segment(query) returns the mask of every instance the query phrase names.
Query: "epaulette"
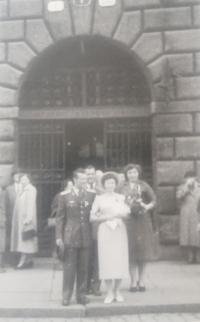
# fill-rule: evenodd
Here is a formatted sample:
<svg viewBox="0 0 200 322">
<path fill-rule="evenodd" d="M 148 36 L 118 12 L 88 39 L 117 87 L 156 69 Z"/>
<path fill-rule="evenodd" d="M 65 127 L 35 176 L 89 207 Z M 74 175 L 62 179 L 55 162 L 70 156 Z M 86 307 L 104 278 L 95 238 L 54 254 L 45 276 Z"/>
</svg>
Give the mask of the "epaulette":
<svg viewBox="0 0 200 322">
<path fill-rule="evenodd" d="M 87 192 L 96 193 L 96 191 L 91 189 L 86 189 Z"/>
<path fill-rule="evenodd" d="M 62 196 L 70 193 L 72 191 L 63 191 L 59 194 Z"/>
</svg>

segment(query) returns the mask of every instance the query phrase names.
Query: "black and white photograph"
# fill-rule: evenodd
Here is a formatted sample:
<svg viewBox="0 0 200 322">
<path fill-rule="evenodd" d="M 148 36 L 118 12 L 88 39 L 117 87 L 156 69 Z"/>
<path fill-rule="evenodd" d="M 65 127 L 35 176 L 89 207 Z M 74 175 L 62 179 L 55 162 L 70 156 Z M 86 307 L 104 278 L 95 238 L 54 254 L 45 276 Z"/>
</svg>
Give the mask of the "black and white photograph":
<svg viewBox="0 0 200 322">
<path fill-rule="evenodd" d="M 200 322 L 200 0 L 0 0 L 0 322 Z"/>
</svg>

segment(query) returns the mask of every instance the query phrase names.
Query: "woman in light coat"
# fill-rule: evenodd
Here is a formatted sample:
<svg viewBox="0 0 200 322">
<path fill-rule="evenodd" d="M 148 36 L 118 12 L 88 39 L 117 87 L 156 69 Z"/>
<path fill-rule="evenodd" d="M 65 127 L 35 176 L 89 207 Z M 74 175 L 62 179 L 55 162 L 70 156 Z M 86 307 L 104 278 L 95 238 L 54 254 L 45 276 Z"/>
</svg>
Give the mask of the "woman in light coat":
<svg viewBox="0 0 200 322">
<path fill-rule="evenodd" d="M 184 175 L 185 183 L 180 186 L 177 191 L 177 199 L 179 200 L 180 208 L 180 245 L 188 251 L 188 263 L 192 264 L 198 262 L 198 254 L 200 246 L 199 225 L 198 227 L 200 214 L 199 213 L 200 187 L 200 184 L 196 180 L 197 174 L 193 171 L 189 171 Z"/>
<path fill-rule="evenodd" d="M 37 253 L 38 249 L 38 244 L 36 236 L 26 240 L 22 239 L 22 234 L 23 230 L 28 228 L 30 225 L 31 229 L 33 226 L 36 233 L 37 231 L 37 223 L 36 204 L 36 200 L 37 192 L 35 187 L 31 184 L 30 180 L 30 176 L 27 174 L 22 174 L 20 179 L 21 189 L 17 196 L 15 205 L 14 209 L 12 226 L 11 243 L 11 251 L 16 252 L 21 252 L 21 258 L 19 263 L 16 269 L 21 269 L 30 268 L 34 265 L 32 259 L 34 253 Z"/>
</svg>

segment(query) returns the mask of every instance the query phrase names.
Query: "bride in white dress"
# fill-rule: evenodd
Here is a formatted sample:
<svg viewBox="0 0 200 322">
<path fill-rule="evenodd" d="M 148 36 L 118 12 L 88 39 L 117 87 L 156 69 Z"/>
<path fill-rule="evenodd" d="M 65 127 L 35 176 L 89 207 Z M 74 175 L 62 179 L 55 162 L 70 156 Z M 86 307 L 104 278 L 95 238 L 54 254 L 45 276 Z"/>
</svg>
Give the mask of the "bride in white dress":
<svg viewBox="0 0 200 322">
<path fill-rule="evenodd" d="M 125 198 L 122 194 L 114 193 L 118 183 L 118 175 L 113 172 L 107 172 L 102 176 L 101 182 L 106 192 L 100 196 L 96 196 L 91 213 L 91 222 L 100 222 L 98 233 L 98 243 L 99 265 L 99 278 L 105 281 L 107 288 L 107 295 L 104 301 L 104 303 L 108 304 L 114 301 L 123 302 L 124 300 L 120 292 L 120 287 L 122 279 L 128 277 L 129 273 L 128 243 L 126 227 L 123 221 L 128 215 L 130 211 L 129 207 L 125 204 Z M 114 291 L 112 285 L 112 280 L 114 280 Z"/>
</svg>

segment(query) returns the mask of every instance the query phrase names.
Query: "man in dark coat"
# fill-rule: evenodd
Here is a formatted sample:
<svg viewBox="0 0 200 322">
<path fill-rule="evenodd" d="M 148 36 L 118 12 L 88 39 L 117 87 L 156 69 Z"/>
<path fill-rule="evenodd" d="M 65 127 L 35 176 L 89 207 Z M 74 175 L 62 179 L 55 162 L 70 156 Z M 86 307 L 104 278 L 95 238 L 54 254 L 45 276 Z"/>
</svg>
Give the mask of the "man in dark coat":
<svg viewBox="0 0 200 322">
<path fill-rule="evenodd" d="M 97 240 L 99 224 L 100 223 L 93 223 L 92 226 L 92 242 L 90 252 L 89 270 L 88 273 L 87 293 L 89 294 L 91 293 L 95 295 L 96 296 L 101 296 L 100 287 L 101 283 L 99 279 L 99 273 L 98 252 L 98 245 Z M 97 185 L 96 176 L 96 171 L 94 167 L 95 166 L 90 165 L 86 167 L 87 181 L 87 188 L 94 192 L 96 196 L 97 195 L 101 195 L 103 193 L 103 189 L 98 183 Z"/>
<path fill-rule="evenodd" d="M 59 199 L 56 221 L 56 242 L 58 246 L 65 245 L 65 251 L 63 267 L 63 305 L 69 305 L 73 290 L 76 275 L 76 292 L 77 302 L 84 305 L 90 302 L 86 297 L 87 280 L 89 261 L 89 252 L 92 239 L 92 234 L 90 220 L 90 212 L 96 194 L 85 189 L 86 185 L 86 174 L 84 169 L 77 169 L 73 175 L 74 186 L 71 191 L 67 191 L 62 193 Z"/>
<path fill-rule="evenodd" d="M 16 265 L 19 259 L 19 255 L 15 253 L 10 254 L 11 235 L 12 225 L 13 213 L 17 194 L 20 190 L 20 177 L 21 173 L 20 171 L 16 171 L 12 173 L 13 181 L 14 181 L 12 185 L 8 186 L 5 191 L 5 207 L 6 227 L 6 258 L 11 265 L 14 266 Z"/>
</svg>

